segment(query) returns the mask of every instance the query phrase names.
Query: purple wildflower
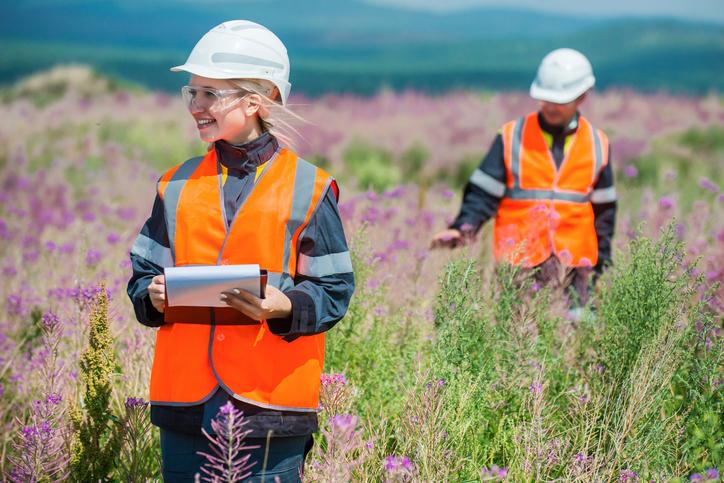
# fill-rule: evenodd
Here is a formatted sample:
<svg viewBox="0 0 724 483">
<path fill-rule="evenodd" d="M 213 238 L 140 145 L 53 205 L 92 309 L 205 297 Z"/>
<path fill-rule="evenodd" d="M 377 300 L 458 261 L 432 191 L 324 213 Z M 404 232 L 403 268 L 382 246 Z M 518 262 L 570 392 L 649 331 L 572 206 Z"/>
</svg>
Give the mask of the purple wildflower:
<svg viewBox="0 0 724 483">
<path fill-rule="evenodd" d="M 706 477 L 710 480 L 715 480 L 715 481 L 719 479 L 719 473 L 717 468 L 710 468 L 705 471 L 705 473 Z"/>
<path fill-rule="evenodd" d="M 58 316 L 54 313 L 49 311 L 49 312 L 44 313 L 42 317 L 42 321 L 44 326 L 47 330 L 52 331 L 56 329 L 60 325 L 60 320 Z"/>
<path fill-rule="evenodd" d="M 638 481 L 638 474 L 633 471 L 628 469 L 623 469 L 625 470 L 621 470 L 619 477 L 619 481 L 623 482 L 634 481 Z"/>
<path fill-rule="evenodd" d="M 9 265 L 2 268 L 2 274 L 7 277 L 12 277 L 16 275 L 18 273 L 16 268 L 13 266 Z"/>
<path fill-rule="evenodd" d="M 9 315 L 11 315 L 23 317 L 29 314 L 29 308 L 26 302 L 21 295 L 17 294 L 9 294 L 6 300 L 6 308 Z"/>
<path fill-rule="evenodd" d="M 635 178 L 638 174 L 638 169 L 633 165 L 630 165 L 630 164 L 625 167 L 623 171 L 625 176 L 631 178 Z"/>
<path fill-rule="evenodd" d="M 59 252 L 62 254 L 66 255 L 71 254 L 74 250 L 74 244 L 71 242 L 69 242 L 64 244 L 59 247 Z"/>
<path fill-rule="evenodd" d="M 202 431 L 209 441 L 209 453 L 198 452 L 208 460 L 201 469 L 205 481 L 239 481 L 248 477 L 251 473 L 250 469 L 257 463 L 249 463 L 250 455 L 249 451 L 259 446 L 244 446 L 244 439 L 251 431 L 244 428 L 248 422 L 230 401 L 221 407 L 216 418 L 211 423 L 213 435 L 209 435 L 204 428 Z"/>
<path fill-rule="evenodd" d="M 113 245 L 118 243 L 121 239 L 120 235 L 114 232 L 112 232 L 108 234 L 106 239 L 109 244 Z"/>
<path fill-rule="evenodd" d="M 125 406 L 127 409 L 138 408 L 146 407 L 148 403 L 142 398 L 128 397 L 125 402 Z"/>
<path fill-rule="evenodd" d="M 389 476 L 402 475 L 408 475 L 412 473 L 414 469 L 414 467 L 408 456 L 400 456 L 390 455 L 385 458 L 384 469 Z"/>
<path fill-rule="evenodd" d="M 321 384 L 326 386 L 327 385 L 346 385 L 347 381 L 343 373 L 333 373 L 331 374 L 322 374 L 320 378 Z"/>
<path fill-rule="evenodd" d="M 56 393 L 51 393 L 46 396 L 46 402 L 53 405 L 58 405 L 62 401 L 62 397 L 60 394 Z"/>
<path fill-rule="evenodd" d="M 541 394 L 543 387 L 542 388 L 542 383 L 539 381 L 534 381 L 530 384 L 529 389 L 531 393 L 536 395 Z"/>
<path fill-rule="evenodd" d="M 100 251 L 93 249 L 89 249 L 86 253 L 85 261 L 87 265 L 92 267 L 99 263 L 102 258 L 102 254 Z"/>
<path fill-rule="evenodd" d="M 330 425 L 332 429 L 335 433 L 345 433 L 353 431 L 356 427 L 359 420 L 357 416 L 346 414 L 348 415 L 339 415 L 333 416 L 330 420 Z"/>
<path fill-rule="evenodd" d="M 509 470 L 505 467 L 498 467 L 497 465 L 493 465 L 491 468 L 483 467 L 481 471 L 481 478 L 485 481 L 489 481 L 504 480 L 507 476 Z"/>
<path fill-rule="evenodd" d="M 32 263 L 38 260 L 40 254 L 38 250 L 30 250 L 28 251 L 24 251 L 22 257 L 24 262 L 28 263 Z"/>
<path fill-rule="evenodd" d="M 702 474 L 698 473 L 695 473 L 690 476 L 690 481 L 695 482 L 697 482 L 704 481 L 704 477 Z"/>
<path fill-rule="evenodd" d="M 714 182 L 709 179 L 705 177 L 702 177 L 699 182 L 699 186 L 704 189 L 710 191 L 714 193 L 718 193 L 719 192 L 719 188 Z"/>
<path fill-rule="evenodd" d="M 675 207 L 675 201 L 670 197 L 666 196 L 662 196 L 659 201 L 659 207 L 664 210 L 669 210 Z"/>
</svg>

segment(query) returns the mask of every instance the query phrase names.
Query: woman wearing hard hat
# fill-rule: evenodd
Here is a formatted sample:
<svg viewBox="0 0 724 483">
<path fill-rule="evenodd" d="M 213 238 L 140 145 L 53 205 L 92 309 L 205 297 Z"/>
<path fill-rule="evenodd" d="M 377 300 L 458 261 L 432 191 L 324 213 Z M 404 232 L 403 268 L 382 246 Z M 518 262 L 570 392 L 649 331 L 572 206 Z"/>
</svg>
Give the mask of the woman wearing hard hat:
<svg viewBox="0 0 724 483">
<path fill-rule="evenodd" d="M 317 425 L 318 393 L 324 358 L 324 333 L 345 315 L 354 286 L 351 262 L 337 207 L 338 189 L 333 178 L 280 144 L 276 129 L 290 93 L 288 54 L 284 45 L 271 31 L 258 24 L 238 19 L 216 26 L 199 40 L 185 63 L 170 70 L 192 74 L 181 95 L 197 126 L 200 138 L 210 144 L 207 153 L 173 167 L 159 179 L 154 206 L 130 253 L 134 273 L 127 287 L 138 319 L 144 325 L 158 328 L 150 385 L 151 421 L 160 428 L 164 481 L 192 481 L 206 460 L 198 452 L 211 452 L 202 428 L 212 433 L 211 421 L 228 401 L 241 410 L 247 423 L 245 444 L 257 447 L 250 451 L 253 476 L 248 480 L 298 481 Z M 166 306 L 164 268 L 172 266 L 257 264 L 269 271 L 265 299 L 237 290 L 218 294 L 227 307 L 196 310 Z"/>
<path fill-rule="evenodd" d="M 494 236 L 494 252 L 496 259 L 536 269 L 535 276 L 541 281 L 550 281 L 562 266 L 573 270 L 566 284 L 573 289 L 571 294 L 572 317 L 580 316 L 580 307 L 587 302 L 590 272 L 599 273 L 611 259 L 611 240 L 614 231 L 617 196 L 615 191 L 607 137 L 578 112 L 595 80 L 590 62 L 584 55 L 574 50 L 563 48 L 549 53 L 542 61 L 530 89 L 530 96 L 540 101 L 540 110 L 503 125 L 481 165 L 473 173 L 465 188 L 461 210 L 449 228 L 436 234 L 431 242 L 433 246 L 457 246 L 473 236 L 488 219 L 495 217 Z"/>
</svg>

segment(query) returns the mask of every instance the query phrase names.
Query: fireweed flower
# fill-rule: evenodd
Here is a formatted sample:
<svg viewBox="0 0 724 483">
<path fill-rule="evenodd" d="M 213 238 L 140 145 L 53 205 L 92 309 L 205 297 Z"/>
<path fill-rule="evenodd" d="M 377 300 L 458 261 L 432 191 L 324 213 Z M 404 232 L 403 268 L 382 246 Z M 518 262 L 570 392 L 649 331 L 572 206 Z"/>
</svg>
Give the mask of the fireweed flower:
<svg viewBox="0 0 724 483">
<path fill-rule="evenodd" d="M 410 475 L 414 472 L 414 467 L 410 459 L 406 456 L 400 456 L 390 455 L 385 458 L 384 469 L 388 476 L 397 476 Z"/>
<path fill-rule="evenodd" d="M 113 245 L 118 243 L 121 239 L 120 235 L 114 232 L 112 232 L 108 234 L 106 239 L 109 244 Z"/>
<path fill-rule="evenodd" d="M 248 422 L 244 417 L 242 412 L 236 409 L 229 400 L 225 405 L 220 408 L 217 417 L 211 421 L 212 430 L 213 434 L 209 434 L 202 427 L 202 431 L 210 443 L 210 453 L 198 452 L 208 460 L 201 469 L 203 474 L 203 481 L 239 481 L 251 475 L 251 469 L 256 463 L 249 463 L 250 455 L 249 450 L 258 448 L 258 446 L 248 446 L 243 444 L 245 438 L 251 431 L 244 428 Z M 139 400 L 130 397 L 136 405 Z"/>
<path fill-rule="evenodd" d="M 338 434 L 345 434 L 353 432 L 356 427 L 359 420 L 357 416 L 346 414 L 348 415 L 339 415 L 333 416 L 330 420 L 330 425 L 333 431 Z"/>
<path fill-rule="evenodd" d="M 8 266 L 3 267 L 2 272 L 3 275 L 7 277 L 12 277 L 16 275 L 18 273 L 16 268 L 12 266 L 8 265 Z"/>
<path fill-rule="evenodd" d="M 636 177 L 638 174 L 638 170 L 635 166 L 631 165 L 627 165 L 624 169 L 623 171 L 625 176 L 632 178 Z"/>
<path fill-rule="evenodd" d="M 541 394 L 543 388 L 542 387 L 542 383 L 539 381 L 535 381 L 530 384 L 529 389 L 531 393 L 536 395 Z"/>
<path fill-rule="evenodd" d="M 623 469 L 625 470 L 621 470 L 619 477 L 619 481 L 624 482 L 634 481 L 638 481 L 638 474 L 633 471 L 628 469 Z"/>
<path fill-rule="evenodd" d="M 102 258 L 102 253 L 95 249 L 89 249 L 86 253 L 85 259 L 86 265 L 90 266 L 94 266 L 99 263 Z"/>
<path fill-rule="evenodd" d="M 508 469 L 504 467 L 498 467 L 497 465 L 493 465 L 491 468 L 483 467 L 481 471 L 481 479 L 484 481 L 490 481 L 503 480 L 507 477 Z"/>
<path fill-rule="evenodd" d="M 702 177 L 699 182 L 699 186 L 704 189 L 710 191 L 714 193 L 718 193 L 719 192 L 719 188 L 714 182 L 709 179 L 705 177 Z"/>
<path fill-rule="evenodd" d="M 71 254 L 74 250 L 74 244 L 71 242 L 69 242 L 64 244 L 59 247 L 59 252 L 62 254 L 66 255 Z"/>
<path fill-rule="evenodd" d="M 48 330 L 51 331 L 55 330 L 60 324 L 60 320 L 58 316 L 52 312 L 47 312 L 43 314 L 42 319 L 43 326 Z"/>
<path fill-rule="evenodd" d="M 145 407 L 149 404 L 142 398 L 128 397 L 125 402 L 125 407 L 128 409 Z"/>
<path fill-rule="evenodd" d="M 659 199 L 659 207 L 664 210 L 669 210 L 675 207 L 675 201 L 671 198 L 667 196 L 664 196 Z"/>
</svg>

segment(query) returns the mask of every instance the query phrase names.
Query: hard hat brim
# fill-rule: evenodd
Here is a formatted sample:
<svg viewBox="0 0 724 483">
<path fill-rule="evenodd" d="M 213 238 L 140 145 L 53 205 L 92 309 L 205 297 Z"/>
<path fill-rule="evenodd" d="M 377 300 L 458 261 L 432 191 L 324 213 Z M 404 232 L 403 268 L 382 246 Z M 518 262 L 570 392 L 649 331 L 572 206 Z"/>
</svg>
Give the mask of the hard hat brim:
<svg viewBox="0 0 724 483">
<path fill-rule="evenodd" d="M 559 104 L 566 104 L 575 100 L 590 89 L 595 84 L 595 80 L 592 75 L 587 81 L 577 88 L 562 92 L 543 88 L 538 85 L 535 81 L 531 84 L 529 94 L 534 99 Z"/>
<path fill-rule="evenodd" d="M 238 73 L 231 73 L 220 70 L 210 68 L 196 64 L 191 64 L 188 63 L 170 68 L 170 71 L 175 72 L 186 72 L 195 75 L 212 79 L 234 79 L 241 78 Z M 289 83 L 281 84 L 275 79 L 262 76 L 254 77 L 255 78 L 264 79 L 269 81 L 276 85 L 280 93 L 280 98 L 282 105 L 286 105 L 288 96 L 291 86 Z"/>
</svg>

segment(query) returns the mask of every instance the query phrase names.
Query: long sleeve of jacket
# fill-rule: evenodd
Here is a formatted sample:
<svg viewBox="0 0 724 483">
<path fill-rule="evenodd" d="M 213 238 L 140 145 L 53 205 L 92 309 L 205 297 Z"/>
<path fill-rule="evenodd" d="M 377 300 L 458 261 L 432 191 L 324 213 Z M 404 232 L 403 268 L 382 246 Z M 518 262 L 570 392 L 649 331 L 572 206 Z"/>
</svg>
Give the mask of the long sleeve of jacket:
<svg viewBox="0 0 724 483">
<path fill-rule="evenodd" d="M 127 290 L 128 295 L 132 302 L 137 319 L 141 324 L 151 327 L 157 327 L 163 325 L 163 314 L 155 309 L 151 303 L 148 293 L 148 287 L 154 276 L 163 274 L 163 267 L 171 263 L 171 254 L 162 202 L 160 197 L 156 195 L 151 214 L 143 226 L 131 250 L 130 257 L 133 273 L 128 283 Z"/>
<path fill-rule="evenodd" d="M 308 225 L 300 236 L 297 274 L 294 279 L 295 287 L 285 292 L 292 302 L 292 315 L 285 319 L 274 319 L 266 321 L 271 331 L 290 340 L 302 335 L 309 335 L 324 332 L 334 326 L 345 314 L 354 289 L 354 278 L 349 252 L 337 206 L 334 190 L 330 188 L 317 209 L 313 214 Z"/>
<path fill-rule="evenodd" d="M 617 204 L 617 196 L 614 184 L 613 170 L 610 157 L 610 146 L 609 149 L 609 160 L 595 183 L 591 198 L 594 214 L 594 225 L 597 237 L 598 247 L 598 261 L 594 270 L 600 274 L 603 270 L 605 266 L 610 264 L 612 259 L 611 252 L 612 239 L 614 234 L 616 218 Z"/>
<path fill-rule="evenodd" d="M 492 143 L 491 147 L 479 166 L 473 173 L 464 189 L 462 205 L 459 213 L 450 227 L 463 231 L 470 231 L 477 232 L 486 221 L 495 216 L 505 191 L 506 174 L 504 161 L 502 136 L 498 134 Z"/>
</svg>

